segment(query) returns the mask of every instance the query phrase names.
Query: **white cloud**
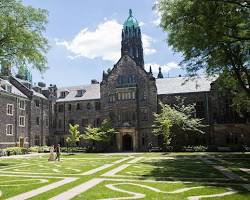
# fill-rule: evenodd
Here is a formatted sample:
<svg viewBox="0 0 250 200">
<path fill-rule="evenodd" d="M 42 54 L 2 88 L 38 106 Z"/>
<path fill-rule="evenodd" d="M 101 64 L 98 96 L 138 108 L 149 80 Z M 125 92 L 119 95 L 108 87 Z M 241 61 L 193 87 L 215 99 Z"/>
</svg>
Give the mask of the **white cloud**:
<svg viewBox="0 0 250 200">
<path fill-rule="evenodd" d="M 145 25 L 145 23 L 141 21 L 140 23 L 139 21 L 139 26 L 141 27 Z"/>
<path fill-rule="evenodd" d="M 160 25 L 161 19 L 161 15 L 159 10 L 155 9 L 153 13 L 154 13 L 155 19 L 151 22 L 154 24 L 158 26 Z"/>
<path fill-rule="evenodd" d="M 115 20 L 106 20 L 102 23 L 100 23 L 94 31 L 91 31 L 87 28 L 85 28 L 78 33 L 73 39 L 72 41 L 59 41 L 57 38 L 55 41 L 57 45 L 61 45 L 71 52 L 70 59 L 81 57 L 86 57 L 91 59 L 100 58 L 114 62 L 118 61 L 120 57 L 121 37 L 122 25 Z M 142 38 L 144 49 L 145 55 L 147 55 L 155 53 L 157 51 L 151 47 L 154 41 L 149 35 L 142 34 Z"/>
<path fill-rule="evenodd" d="M 149 63 L 145 64 L 145 67 L 146 71 L 149 71 L 150 65 L 152 69 L 153 74 L 154 73 L 158 73 L 159 71 L 159 67 L 161 67 L 161 69 L 162 73 L 166 73 L 170 71 L 171 70 L 175 69 L 179 69 L 182 68 L 177 64 L 179 63 L 174 62 L 170 62 L 164 65 L 162 65 L 155 63 Z"/>
</svg>

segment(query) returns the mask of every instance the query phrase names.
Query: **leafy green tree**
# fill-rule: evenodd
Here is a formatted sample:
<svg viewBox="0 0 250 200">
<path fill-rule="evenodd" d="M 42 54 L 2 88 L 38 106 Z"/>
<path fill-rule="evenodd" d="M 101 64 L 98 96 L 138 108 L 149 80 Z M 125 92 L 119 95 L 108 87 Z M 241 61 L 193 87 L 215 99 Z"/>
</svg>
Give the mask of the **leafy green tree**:
<svg viewBox="0 0 250 200">
<path fill-rule="evenodd" d="M 203 128 L 207 126 L 202 123 L 203 119 L 201 119 L 193 117 L 195 111 L 195 107 L 193 104 L 185 105 L 184 104 L 184 99 L 177 98 L 177 100 L 175 100 L 179 103 L 177 104 L 172 107 L 167 104 L 160 103 L 160 105 L 162 109 L 160 113 L 155 113 L 154 115 L 155 119 L 153 133 L 156 135 L 162 135 L 164 140 L 165 145 L 169 145 L 171 142 L 174 137 L 175 139 L 176 134 L 181 132 L 194 133 L 204 133 Z"/>
<path fill-rule="evenodd" d="M 163 0 L 159 0 L 155 7 L 161 15 L 161 21 L 160 25 L 168 34 L 168 44 L 177 52 L 181 52 L 184 58 L 181 64 L 185 67 L 190 75 L 194 75 L 200 70 L 205 70 L 210 75 L 223 75 L 224 79 L 221 82 L 222 86 L 227 86 L 229 79 L 234 93 L 237 87 L 237 93 L 245 100 L 249 100 L 250 94 L 250 51 L 250 2 L 245 0 Z M 234 95 L 236 98 L 238 95 Z"/>
<path fill-rule="evenodd" d="M 81 136 L 79 131 L 78 128 L 79 130 L 79 125 L 77 124 L 73 125 L 69 124 L 69 128 L 70 136 L 66 138 L 67 145 L 68 147 L 72 147 L 76 146 L 76 143 L 80 141 Z"/>
<path fill-rule="evenodd" d="M 112 124 L 110 120 L 105 119 L 101 124 L 101 126 L 96 128 L 97 127 L 94 127 L 88 126 L 85 131 L 85 133 L 82 137 L 87 140 L 99 142 L 105 142 L 110 141 L 110 140 L 117 132 L 112 126 Z"/>
<path fill-rule="evenodd" d="M 23 5 L 21 1 L 17 0 L 1 0 L 0 3 L 0 64 L 6 62 L 10 64 L 16 66 L 28 65 L 37 69 L 42 72 L 46 69 L 47 60 L 45 55 L 48 50 L 48 43 L 47 39 L 43 36 L 43 32 L 45 32 L 47 20 L 47 11 L 43 9 L 38 9 Z"/>
</svg>

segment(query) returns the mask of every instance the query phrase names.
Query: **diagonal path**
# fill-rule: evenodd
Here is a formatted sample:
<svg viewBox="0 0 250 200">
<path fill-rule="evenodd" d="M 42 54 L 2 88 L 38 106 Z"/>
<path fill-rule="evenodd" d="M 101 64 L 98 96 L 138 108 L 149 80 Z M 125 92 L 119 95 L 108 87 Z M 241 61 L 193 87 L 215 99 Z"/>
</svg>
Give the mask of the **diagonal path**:
<svg viewBox="0 0 250 200">
<path fill-rule="evenodd" d="M 99 178 L 95 178 L 93 179 L 92 179 L 82 184 L 72 188 L 73 189 L 68 190 L 65 192 L 61 193 L 61 194 L 49 199 L 50 200 L 69 200 L 82 193 L 95 186 L 103 181 L 104 180 Z"/>
<path fill-rule="evenodd" d="M 69 177 L 70 178 L 66 178 L 60 181 L 47 185 L 37 189 L 33 190 L 29 192 L 23 193 L 19 195 L 12 197 L 6 200 L 25 200 L 33 197 L 48 191 L 56 188 L 66 184 L 69 183 L 70 183 L 78 179 L 79 178 L 75 178 Z"/>
</svg>

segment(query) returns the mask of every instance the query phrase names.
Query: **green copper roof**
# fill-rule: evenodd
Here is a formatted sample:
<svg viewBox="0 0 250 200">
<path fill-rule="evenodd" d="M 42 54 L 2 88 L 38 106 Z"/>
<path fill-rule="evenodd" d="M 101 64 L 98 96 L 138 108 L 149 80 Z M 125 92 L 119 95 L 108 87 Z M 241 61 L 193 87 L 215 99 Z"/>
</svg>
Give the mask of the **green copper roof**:
<svg viewBox="0 0 250 200">
<path fill-rule="evenodd" d="M 139 27 L 139 23 L 138 22 L 132 15 L 132 11 L 133 10 L 129 9 L 129 16 L 125 22 L 124 21 L 123 27 L 125 28 L 126 27 L 130 28 L 134 26 L 135 28 Z"/>
</svg>

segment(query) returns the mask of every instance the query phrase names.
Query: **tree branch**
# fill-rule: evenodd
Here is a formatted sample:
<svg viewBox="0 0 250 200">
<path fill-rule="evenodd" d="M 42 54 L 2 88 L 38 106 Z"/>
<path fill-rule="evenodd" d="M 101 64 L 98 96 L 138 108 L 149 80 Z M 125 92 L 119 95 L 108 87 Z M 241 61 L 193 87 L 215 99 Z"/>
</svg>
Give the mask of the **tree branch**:
<svg viewBox="0 0 250 200">
<path fill-rule="evenodd" d="M 250 2 L 247 0 L 207 0 L 213 2 L 218 2 L 227 3 L 234 4 L 240 6 L 244 8 L 250 8 Z"/>
</svg>

